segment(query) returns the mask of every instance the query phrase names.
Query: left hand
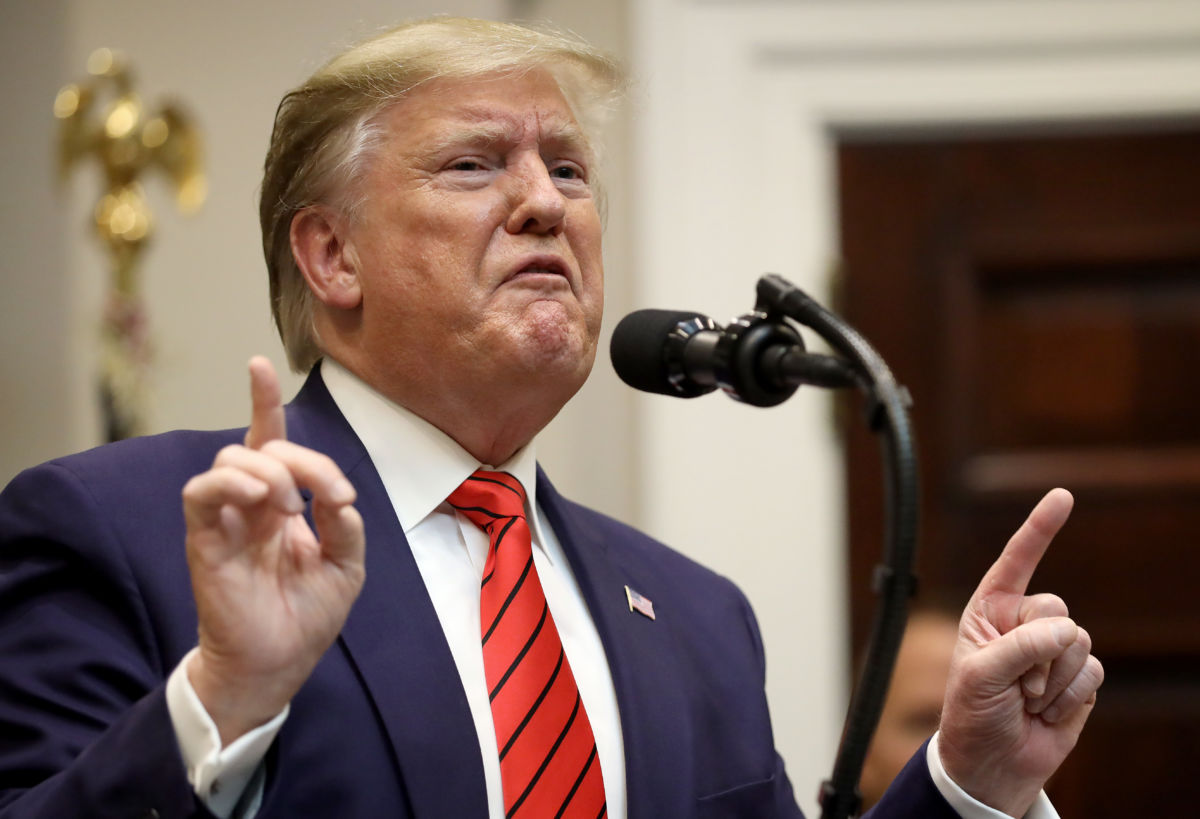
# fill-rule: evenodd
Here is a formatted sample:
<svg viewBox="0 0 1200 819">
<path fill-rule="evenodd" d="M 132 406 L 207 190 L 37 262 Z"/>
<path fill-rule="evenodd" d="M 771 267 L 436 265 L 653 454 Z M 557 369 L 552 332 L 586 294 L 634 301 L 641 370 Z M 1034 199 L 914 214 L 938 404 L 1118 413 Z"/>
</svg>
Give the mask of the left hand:
<svg viewBox="0 0 1200 819">
<path fill-rule="evenodd" d="M 1091 653 L 1090 635 L 1068 618 L 1067 605 L 1054 594 L 1025 595 L 1038 562 L 1072 510 L 1072 495 L 1058 488 L 1045 495 L 981 581 L 963 613 L 944 703 L 939 738 L 940 758 L 948 776 L 972 797 L 1011 816 L 1023 817 L 1046 782 L 1074 746 L 1093 707 L 1104 674 L 1100 663 Z"/>
</svg>

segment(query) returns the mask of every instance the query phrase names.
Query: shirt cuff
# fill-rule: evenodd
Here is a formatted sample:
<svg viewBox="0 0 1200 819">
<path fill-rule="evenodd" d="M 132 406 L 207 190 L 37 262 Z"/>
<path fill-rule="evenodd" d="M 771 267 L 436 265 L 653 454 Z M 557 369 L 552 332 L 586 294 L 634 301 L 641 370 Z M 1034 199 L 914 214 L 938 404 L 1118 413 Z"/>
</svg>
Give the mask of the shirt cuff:
<svg viewBox="0 0 1200 819">
<path fill-rule="evenodd" d="M 167 706 L 187 772 L 188 781 L 209 810 L 221 819 L 229 819 L 287 716 L 291 706 L 286 706 L 275 718 L 241 736 L 226 748 L 222 748 L 218 729 L 191 686 L 186 670 L 189 660 L 198 649 L 194 648 L 179 663 L 168 679 L 166 690 Z"/>
<path fill-rule="evenodd" d="M 955 811 L 964 819 L 1012 819 L 1009 815 L 988 806 L 973 798 L 958 786 L 947 774 L 941 763 L 938 748 L 939 733 L 935 733 L 926 747 L 926 762 L 932 779 L 937 789 Z M 1022 819 L 1060 819 L 1059 815 L 1050 802 L 1045 792 L 1041 791 L 1034 803 Z"/>
</svg>

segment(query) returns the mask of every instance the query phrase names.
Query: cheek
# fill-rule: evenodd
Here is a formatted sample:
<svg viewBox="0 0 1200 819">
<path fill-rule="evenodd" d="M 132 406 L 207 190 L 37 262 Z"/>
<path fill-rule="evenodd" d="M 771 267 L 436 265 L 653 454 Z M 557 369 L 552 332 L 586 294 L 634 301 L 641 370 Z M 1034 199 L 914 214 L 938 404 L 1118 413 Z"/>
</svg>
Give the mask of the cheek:
<svg viewBox="0 0 1200 819">
<path fill-rule="evenodd" d="M 478 191 L 432 192 L 426 201 L 421 203 L 419 222 L 411 227 L 435 236 L 476 243 L 487 240 L 502 224 L 509 208 L 500 192 L 493 190 Z"/>
<path fill-rule="evenodd" d="M 602 316 L 604 304 L 604 277 L 603 264 L 598 244 L 597 242 L 596 257 L 590 268 L 590 275 L 585 275 L 585 301 L 588 305 L 589 317 L 593 332 L 598 332 Z"/>
<path fill-rule="evenodd" d="M 387 298 L 390 293 L 403 294 L 406 300 L 430 298 L 429 306 L 436 308 L 442 291 L 458 288 L 464 275 L 468 272 L 473 256 L 478 256 L 477 242 L 472 244 L 470 232 L 450 228 L 433 220 L 422 219 L 393 230 L 390 234 L 392 241 L 381 243 L 373 261 L 379 284 L 380 296 Z"/>
<path fill-rule="evenodd" d="M 477 193 L 433 191 L 407 197 L 394 210 L 394 217 L 380 227 L 380 231 L 395 238 L 396 250 L 422 260 L 429 266 L 439 263 L 454 263 L 458 266 L 469 257 L 480 256 L 497 229 L 500 219 L 496 197 Z"/>
<path fill-rule="evenodd" d="M 575 230 L 571 238 L 572 249 L 584 278 L 584 288 L 595 292 L 603 289 L 602 233 L 598 218 L 592 208 L 590 214 L 580 220 L 579 228 Z"/>
<path fill-rule="evenodd" d="M 591 201 L 585 203 L 581 203 L 576 213 L 575 223 L 578 227 L 575 231 L 575 242 L 581 246 L 586 246 L 590 251 L 597 254 L 601 245 L 602 229 L 599 215 Z"/>
</svg>

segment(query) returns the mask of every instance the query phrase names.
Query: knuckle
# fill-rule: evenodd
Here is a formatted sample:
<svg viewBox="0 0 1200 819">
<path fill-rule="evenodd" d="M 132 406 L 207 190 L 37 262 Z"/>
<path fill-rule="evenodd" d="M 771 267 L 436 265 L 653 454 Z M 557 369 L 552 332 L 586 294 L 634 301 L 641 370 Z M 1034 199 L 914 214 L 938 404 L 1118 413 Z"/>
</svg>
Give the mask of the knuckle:
<svg viewBox="0 0 1200 819">
<path fill-rule="evenodd" d="M 289 442 L 283 439 L 274 438 L 264 442 L 259 449 L 259 451 L 276 456 L 286 454 L 289 449 Z"/>
<path fill-rule="evenodd" d="M 1069 616 L 1069 609 L 1066 603 L 1061 597 L 1056 594 L 1050 593 L 1044 595 L 1045 600 L 1044 604 L 1047 610 L 1055 612 L 1060 616 L 1065 617 Z"/>
<path fill-rule="evenodd" d="M 1021 621 L 1028 622 L 1038 619 L 1069 616 L 1069 610 L 1064 600 L 1057 595 L 1050 593 L 1043 593 L 1027 597 L 1021 607 Z"/>
<path fill-rule="evenodd" d="M 240 444 L 230 444 L 221 448 L 218 452 L 214 460 L 214 466 L 229 463 L 240 456 L 247 448 Z"/>
<path fill-rule="evenodd" d="M 1042 655 L 1042 641 L 1039 637 L 1039 630 L 1030 628 L 1018 628 L 1013 632 L 1015 640 L 1022 654 L 1028 657 L 1036 657 Z"/>
<path fill-rule="evenodd" d="M 200 484 L 202 480 L 202 475 L 196 475 L 189 479 L 182 488 L 181 495 L 185 503 L 195 500 L 200 491 Z"/>
<path fill-rule="evenodd" d="M 1090 658 L 1088 662 L 1074 675 L 1064 689 L 1059 698 L 1075 705 L 1085 703 L 1091 699 L 1103 681 L 1103 671 L 1096 658 Z"/>
</svg>

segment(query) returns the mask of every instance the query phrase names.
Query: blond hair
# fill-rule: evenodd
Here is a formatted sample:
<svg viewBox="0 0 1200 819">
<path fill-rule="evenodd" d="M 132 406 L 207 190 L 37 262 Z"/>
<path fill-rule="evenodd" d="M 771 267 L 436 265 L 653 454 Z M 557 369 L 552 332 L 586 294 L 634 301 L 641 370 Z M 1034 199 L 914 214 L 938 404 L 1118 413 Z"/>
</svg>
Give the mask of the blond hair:
<svg viewBox="0 0 1200 819">
<path fill-rule="evenodd" d="M 304 83 L 284 96 L 277 110 L 261 187 L 260 216 L 273 315 L 293 370 L 306 373 L 323 354 L 313 326 L 313 297 L 291 253 L 290 226 L 296 212 L 315 204 L 325 204 L 352 218 L 361 205 L 359 183 L 382 137 L 378 115 L 415 88 L 437 78 L 463 79 L 543 68 L 554 77 L 585 132 L 593 139 L 602 116 L 622 91 L 624 79 L 615 62 L 573 35 L 501 22 L 465 18 L 439 17 L 400 25 L 355 46 L 326 63 Z"/>
</svg>

